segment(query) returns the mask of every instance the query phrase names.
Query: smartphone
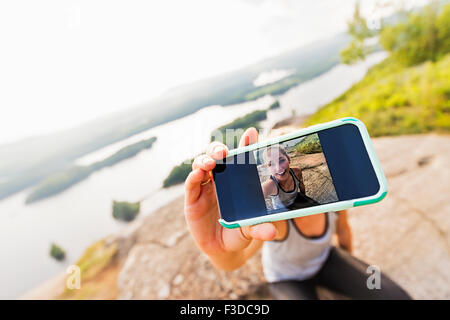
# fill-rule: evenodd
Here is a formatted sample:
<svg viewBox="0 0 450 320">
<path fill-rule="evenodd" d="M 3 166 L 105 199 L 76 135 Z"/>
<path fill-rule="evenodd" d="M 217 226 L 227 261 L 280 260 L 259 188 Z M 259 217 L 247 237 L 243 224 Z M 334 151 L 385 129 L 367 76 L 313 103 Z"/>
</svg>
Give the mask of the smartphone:
<svg viewBox="0 0 450 320">
<path fill-rule="evenodd" d="M 220 214 L 219 223 L 227 228 L 234 228 L 262 223 L 287 219 L 331 211 L 337 211 L 381 201 L 387 195 L 387 181 L 375 153 L 364 123 L 355 118 L 344 118 L 326 123 L 309 127 L 277 138 L 230 151 L 225 159 L 218 161 L 213 174 Z"/>
</svg>

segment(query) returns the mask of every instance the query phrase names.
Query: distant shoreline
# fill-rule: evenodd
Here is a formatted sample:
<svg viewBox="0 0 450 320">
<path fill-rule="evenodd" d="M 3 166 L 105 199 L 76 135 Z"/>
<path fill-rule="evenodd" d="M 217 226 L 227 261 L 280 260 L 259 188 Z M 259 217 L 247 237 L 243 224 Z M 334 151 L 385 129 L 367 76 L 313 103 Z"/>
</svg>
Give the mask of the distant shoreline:
<svg viewBox="0 0 450 320">
<path fill-rule="evenodd" d="M 342 33 L 328 39 L 319 41 L 281 54 L 277 56 L 230 73 L 186 85 L 171 90 L 160 98 L 141 106 L 127 109 L 91 121 L 76 127 L 52 134 L 27 139 L 5 145 L 0 145 L 0 157 L 3 161 L 0 167 L 0 177 L 7 179 L 6 183 L 0 183 L 0 200 L 34 185 L 58 171 L 63 170 L 79 158 L 101 148 L 152 128 L 184 117 L 206 107 L 214 105 L 226 106 L 254 100 L 265 95 L 277 95 L 299 84 L 325 73 L 339 63 L 339 51 L 350 40 L 346 34 Z M 274 68 L 294 69 L 295 72 L 275 82 L 259 87 L 254 86 L 253 81 L 260 73 Z M 38 160 L 34 160 L 37 153 L 41 155 Z"/>
<path fill-rule="evenodd" d="M 296 116 L 288 118 L 285 119 L 277 122 L 273 125 L 271 129 L 278 129 L 287 126 L 296 126 L 300 127 L 306 120 L 311 115 L 302 115 L 300 116 Z"/>
</svg>

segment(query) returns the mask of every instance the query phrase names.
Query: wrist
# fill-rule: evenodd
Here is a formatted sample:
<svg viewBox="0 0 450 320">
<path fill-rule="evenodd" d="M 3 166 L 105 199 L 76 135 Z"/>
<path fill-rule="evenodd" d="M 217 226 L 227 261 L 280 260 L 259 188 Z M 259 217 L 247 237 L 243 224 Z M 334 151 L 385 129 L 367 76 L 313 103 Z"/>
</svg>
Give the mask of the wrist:
<svg viewBox="0 0 450 320">
<path fill-rule="evenodd" d="M 237 269 L 245 263 L 244 256 L 241 249 L 241 251 L 235 252 L 227 252 L 220 254 L 208 255 L 208 257 L 213 266 L 220 270 L 229 271 Z"/>
</svg>

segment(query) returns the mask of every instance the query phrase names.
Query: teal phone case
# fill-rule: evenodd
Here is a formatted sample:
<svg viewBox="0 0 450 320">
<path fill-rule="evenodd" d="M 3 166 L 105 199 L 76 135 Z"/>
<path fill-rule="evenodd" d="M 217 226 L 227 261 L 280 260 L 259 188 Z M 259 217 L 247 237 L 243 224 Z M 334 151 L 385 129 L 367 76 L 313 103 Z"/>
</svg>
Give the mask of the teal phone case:
<svg viewBox="0 0 450 320">
<path fill-rule="evenodd" d="M 322 130 L 347 124 L 351 124 L 357 126 L 362 137 L 363 141 L 376 174 L 380 187 L 379 191 L 375 195 L 351 200 L 340 201 L 333 203 L 278 213 L 243 220 L 231 221 L 225 221 L 223 218 L 219 219 L 219 223 L 226 228 L 235 228 L 268 222 L 288 219 L 326 212 L 342 210 L 363 205 L 375 203 L 380 201 L 387 195 L 387 181 L 381 167 L 378 159 L 374 150 L 367 130 L 363 122 L 355 118 L 348 117 L 317 125 L 301 129 L 301 130 L 269 140 L 244 147 L 231 150 L 227 156 L 231 156 L 250 151 L 263 147 L 310 134 L 315 133 Z M 220 202 L 219 204 L 219 212 L 220 210 Z"/>
</svg>

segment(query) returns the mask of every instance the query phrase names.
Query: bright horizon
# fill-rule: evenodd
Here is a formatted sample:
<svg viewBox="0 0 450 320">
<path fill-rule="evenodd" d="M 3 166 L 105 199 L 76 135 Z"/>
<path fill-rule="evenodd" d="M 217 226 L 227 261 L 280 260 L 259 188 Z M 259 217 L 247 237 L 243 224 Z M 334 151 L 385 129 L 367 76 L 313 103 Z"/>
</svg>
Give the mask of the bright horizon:
<svg viewBox="0 0 450 320">
<path fill-rule="evenodd" d="M 238 69 L 291 49 L 346 31 L 346 21 L 352 16 L 355 0 L 313 2 L 290 0 L 240 0 L 223 2 L 210 0 L 147 2 L 57 0 L 40 2 L 23 0 L 0 3 L 0 39 L 2 46 L 0 53 L 0 78 L 2 115 L 0 119 L 0 144 L 10 143 L 32 136 L 47 134 L 74 127 L 93 119 L 150 101 L 171 88 Z M 366 0 L 361 3 L 362 13 L 371 18 L 388 14 L 393 10 L 381 6 L 388 1 Z M 417 0 L 407 5 L 423 4 L 424 1 Z"/>
</svg>

